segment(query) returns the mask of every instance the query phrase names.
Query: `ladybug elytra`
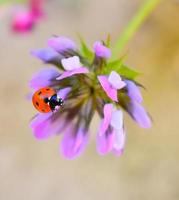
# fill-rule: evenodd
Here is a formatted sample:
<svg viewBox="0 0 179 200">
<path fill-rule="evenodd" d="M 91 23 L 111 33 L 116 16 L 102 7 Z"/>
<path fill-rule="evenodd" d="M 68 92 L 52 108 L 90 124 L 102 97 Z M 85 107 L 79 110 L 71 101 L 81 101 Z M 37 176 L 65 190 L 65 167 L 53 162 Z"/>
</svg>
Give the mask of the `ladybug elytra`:
<svg viewBox="0 0 179 200">
<path fill-rule="evenodd" d="M 45 87 L 40 89 L 35 92 L 32 98 L 32 101 L 34 106 L 38 111 L 43 113 L 47 113 L 51 111 L 56 111 L 59 107 L 63 105 L 63 100 L 60 98 L 58 96 L 56 92 L 53 88 L 47 87 Z"/>
</svg>

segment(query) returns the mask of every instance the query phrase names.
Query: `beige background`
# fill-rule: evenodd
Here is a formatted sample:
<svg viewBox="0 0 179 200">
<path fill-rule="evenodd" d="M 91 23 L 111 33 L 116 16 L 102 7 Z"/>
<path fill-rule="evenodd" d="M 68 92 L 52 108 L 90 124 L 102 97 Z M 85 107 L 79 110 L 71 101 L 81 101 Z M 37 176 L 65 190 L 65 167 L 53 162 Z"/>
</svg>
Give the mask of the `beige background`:
<svg viewBox="0 0 179 200">
<path fill-rule="evenodd" d="M 30 103 L 26 101 L 25 96 L 28 92 L 28 81 L 34 72 L 41 68 L 43 64 L 29 55 L 29 49 L 45 47 L 47 38 L 54 34 L 61 35 L 66 35 L 77 39 L 76 33 L 81 33 L 91 45 L 94 40 L 103 38 L 110 32 L 114 41 L 137 10 L 143 1 L 129 0 L 77 0 L 57 1 L 49 0 L 46 6 L 47 16 L 46 20 L 37 27 L 32 34 L 25 36 L 17 36 L 10 33 L 8 29 L 9 25 L 9 13 L 1 18 L 0 25 L 0 130 L 0 200 L 47 200 L 51 199 L 80 200 L 102 199 L 125 200 L 179 200 L 179 194 L 179 114 L 179 38 L 179 2 L 175 0 L 164 0 L 142 27 L 125 49 L 129 52 L 126 63 L 145 73 L 139 80 L 148 88 L 143 92 L 146 106 L 153 117 L 154 121 L 153 127 L 149 130 L 140 129 L 126 114 L 125 123 L 128 135 L 125 154 L 119 159 L 111 155 L 102 157 L 96 153 L 95 138 L 97 123 L 93 123 L 91 130 L 91 140 L 85 153 L 80 158 L 73 161 L 66 160 L 58 153 L 59 137 L 40 142 L 34 139 L 28 124 L 35 111 Z"/>
</svg>

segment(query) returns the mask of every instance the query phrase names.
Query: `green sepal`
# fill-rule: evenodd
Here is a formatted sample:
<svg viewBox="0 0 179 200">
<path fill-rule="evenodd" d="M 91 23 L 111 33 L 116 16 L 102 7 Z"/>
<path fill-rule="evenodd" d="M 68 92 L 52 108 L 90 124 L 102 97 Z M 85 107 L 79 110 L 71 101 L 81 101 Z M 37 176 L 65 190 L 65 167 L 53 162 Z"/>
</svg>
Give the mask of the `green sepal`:
<svg viewBox="0 0 179 200">
<path fill-rule="evenodd" d="M 123 64 L 123 58 L 116 60 L 109 63 L 108 64 L 106 67 L 108 69 L 104 72 L 109 73 L 112 71 L 115 71 L 125 78 L 128 79 L 134 80 L 137 76 L 141 74 L 141 73 L 136 71 L 136 70 L 133 69 L 128 67 L 127 65 Z"/>
<path fill-rule="evenodd" d="M 90 61 L 92 61 L 94 58 L 94 54 L 87 45 L 85 41 L 83 41 L 85 40 L 80 37 L 80 42 L 81 46 L 80 50 L 82 51 L 80 51 L 82 55 L 83 56 L 89 60 Z"/>
<path fill-rule="evenodd" d="M 123 76 L 128 79 L 135 80 L 135 78 L 141 74 L 141 73 L 135 70 L 130 68 L 127 66 L 123 64 L 121 66 L 117 71 L 121 76 Z"/>
</svg>

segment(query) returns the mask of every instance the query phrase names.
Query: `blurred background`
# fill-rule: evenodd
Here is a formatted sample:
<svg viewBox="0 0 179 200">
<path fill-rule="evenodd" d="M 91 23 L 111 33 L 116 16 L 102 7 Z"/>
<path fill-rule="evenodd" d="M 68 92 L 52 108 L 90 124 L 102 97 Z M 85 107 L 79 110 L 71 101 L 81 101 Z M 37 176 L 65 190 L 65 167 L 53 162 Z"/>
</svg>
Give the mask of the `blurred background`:
<svg viewBox="0 0 179 200">
<path fill-rule="evenodd" d="M 87 149 L 81 157 L 72 161 L 65 160 L 58 152 L 60 137 L 55 137 L 46 141 L 36 141 L 32 135 L 29 125 L 30 119 L 36 112 L 32 106 L 25 98 L 29 91 L 28 82 L 33 74 L 43 67 L 42 63 L 29 55 L 30 49 L 45 47 L 47 39 L 53 35 L 65 35 L 77 40 L 77 34 L 80 33 L 91 45 L 95 40 L 104 39 L 109 32 L 114 42 L 127 24 L 137 11 L 143 1 L 138 0 L 50 0 L 45 4 L 46 18 L 31 33 L 24 35 L 13 34 L 9 29 L 10 13 L 6 12 L 0 19 L 0 122 L 0 200 L 36 200 L 62 199 L 69 200 L 91 200 L 108 199 L 119 200 L 152 200 L 179 200 L 179 114 L 179 107 L 178 103 L 179 93 L 179 0 L 164 0 L 157 8 L 129 43 L 124 51 L 128 53 L 126 63 L 144 73 L 138 80 L 146 86 L 147 90 L 143 92 L 146 107 L 152 115 L 154 122 L 153 127 L 148 130 L 140 129 L 126 114 L 125 123 L 127 131 L 127 143 L 124 155 L 119 158 L 112 155 L 102 157 L 97 154 L 95 145 L 95 136 L 99 121 L 94 120 L 91 130 L 91 139 Z"/>
</svg>

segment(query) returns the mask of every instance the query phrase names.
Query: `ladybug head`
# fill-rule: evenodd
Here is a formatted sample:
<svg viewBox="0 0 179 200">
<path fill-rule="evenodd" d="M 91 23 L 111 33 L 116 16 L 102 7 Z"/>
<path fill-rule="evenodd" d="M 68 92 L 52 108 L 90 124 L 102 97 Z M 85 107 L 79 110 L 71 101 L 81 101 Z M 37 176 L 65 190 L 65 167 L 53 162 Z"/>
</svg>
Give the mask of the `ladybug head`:
<svg viewBox="0 0 179 200">
<path fill-rule="evenodd" d="M 52 96 L 44 99 L 44 102 L 48 104 L 50 107 L 52 111 L 56 110 L 61 106 L 63 105 L 63 101 L 61 97 L 60 99 L 57 95 L 58 94 L 55 94 Z"/>
</svg>

